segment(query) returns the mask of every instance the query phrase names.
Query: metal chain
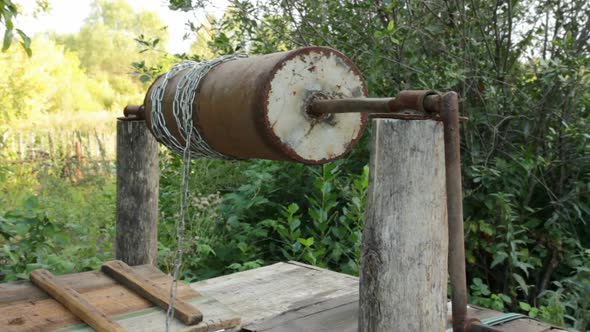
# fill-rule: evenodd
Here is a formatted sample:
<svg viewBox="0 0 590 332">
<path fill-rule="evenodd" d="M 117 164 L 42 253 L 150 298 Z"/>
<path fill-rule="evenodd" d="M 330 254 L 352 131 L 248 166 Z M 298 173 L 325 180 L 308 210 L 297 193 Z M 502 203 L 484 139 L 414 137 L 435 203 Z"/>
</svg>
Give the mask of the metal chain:
<svg viewBox="0 0 590 332">
<path fill-rule="evenodd" d="M 181 187 L 180 209 L 176 227 L 176 234 L 177 248 L 174 254 L 173 279 L 170 289 L 170 299 L 166 314 L 166 332 L 169 332 L 174 313 L 174 305 L 177 293 L 178 284 L 177 283 L 183 261 L 182 257 L 184 252 L 184 237 L 186 222 L 186 212 L 189 193 L 189 182 L 191 159 L 199 157 L 223 159 L 235 159 L 214 150 L 207 144 L 193 124 L 193 109 L 194 100 L 201 80 L 208 72 L 212 68 L 219 64 L 239 58 L 247 57 L 245 54 L 234 54 L 202 62 L 186 61 L 175 66 L 166 74 L 164 78 L 154 83 L 151 96 L 152 106 L 152 130 L 157 139 L 173 151 L 182 155 L 183 159 Z M 162 100 L 168 81 L 185 71 L 178 80 L 173 101 L 173 115 L 181 137 L 185 142 L 184 146 L 171 134 L 166 125 L 166 121 L 162 112 Z"/>
<path fill-rule="evenodd" d="M 187 145 L 192 158 L 236 159 L 216 151 L 208 145 L 196 128 L 192 127 L 193 114 L 198 115 L 193 109 L 194 101 L 200 82 L 212 68 L 222 63 L 240 58 L 244 58 L 248 55 L 241 53 L 234 54 L 200 62 L 190 61 L 184 61 L 171 68 L 162 79 L 158 79 L 152 86 L 150 98 L 152 103 L 151 112 L 151 119 L 152 131 L 156 139 L 178 154 L 182 156 Z M 167 85 L 176 75 L 181 75 L 177 81 L 173 105 L 173 116 L 179 131 L 179 135 L 185 142 L 184 146 L 169 130 L 163 113 L 162 102 Z M 188 135 L 188 129 L 195 132 L 189 139 Z M 187 127 L 187 123 L 192 124 Z"/>
</svg>

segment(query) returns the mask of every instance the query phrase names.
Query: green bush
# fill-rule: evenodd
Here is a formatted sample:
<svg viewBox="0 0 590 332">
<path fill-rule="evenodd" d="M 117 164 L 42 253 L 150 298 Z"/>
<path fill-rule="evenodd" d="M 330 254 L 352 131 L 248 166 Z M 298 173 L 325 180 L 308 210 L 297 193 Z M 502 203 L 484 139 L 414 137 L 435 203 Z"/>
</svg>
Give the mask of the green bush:
<svg viewBox="0 0 590 332">
<path fill-rule="evenodd" d="M 192 162 L 193 176 L 189 197 L 188 226 L 185 236 L 184 277 L 190 280 L 196 280 L 285 260 L 297 260 L 358 275 L 360 237 L 368 176 L 368 169 L 360 167 L 359 173 L 342 172 L 342 168 L 350 168 L 353 163 L 350 158 L 322 166 L 308 166 L 292 163 L 265 161 L 233 162 L 200 160 Z M 171 268 L 175 246 L 176 222 L 180 193 L 180 158 L 165 152 L 163 159 L 160 204 L 160 266 L 168 272 Z"/>
<path fill-rule="evenodd" d="M 115 186 L 114 177 L 110 174 L 97 175 L 93 169 L 81 169 L 82 174 L 87 174 L 83 179 L 77 179 L 63 173 L 63 165 L 70 163 L 55 161 L 51 166 L 42 162 L 24 163 L 18 166 L 3 166 L 0 170 L 0 175 L 5 179 L 0 187 L 0 276 L 1 282 L 27 278 L 30 271 L 37 268 L 45 268 L 59 274 L 97 269 L 105 261 L 113 258 L 113 251 L 115 212 Z"/>
</svg>

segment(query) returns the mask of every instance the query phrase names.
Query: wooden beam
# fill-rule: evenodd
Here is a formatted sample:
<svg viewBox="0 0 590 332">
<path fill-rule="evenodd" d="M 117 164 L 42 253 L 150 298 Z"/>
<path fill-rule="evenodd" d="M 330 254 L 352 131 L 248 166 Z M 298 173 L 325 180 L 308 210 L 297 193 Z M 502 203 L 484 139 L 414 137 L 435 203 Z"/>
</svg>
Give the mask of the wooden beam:
<svg viewBox="0 0 590 332">
<path fill-rule="evenodd" d="M 375 119 L 373 125 L 367 210 L 363 234 L 361 258 L 359 332 L 398 331 L 445 331 L 447 308 L 447 262 L 448 242 L 443 131 L 442 123 L 428 120 L 412 121 L 385 119 Z"/>
<path fill-rule="evenodd" d="M 159 287 L 149 279 L 143 277 L 132 269 L 122 261 L 111 261 L 104 264 L 101 270 L 116 280 L 121 284 L 127 287 L 154 304 L 167 311 L 170 302 L 170 296 L 167 291 Z M 203 315 L 200 310 L 188 303 L 176 297 L 174 304 L 174 316 L 187 325 L 193 325 L 203 321 Z"/>
<path fill-rule="evenodd" d="M 143 120 L 132 121 L 119 119 L 117 123 L 117 190 L 116 223 L 115 257 L 132 266 L 146 264 L 157 264 L 157 231 L 158 209 L 159 179 L 159 145 L 147 128 Z"/>
<path fill-rule="evenodd" d="M 31 272 L 30 277 L 31 282 L 40 288 L 65 307 L 76 316 L 98 332 L 123 332 L 126 330 L 108 317 L 101 311 L 87 301 L 77 292 L 69 286 L 58 283 L 50 272 L 44 269 L 39 269 Z"/>
</svg>

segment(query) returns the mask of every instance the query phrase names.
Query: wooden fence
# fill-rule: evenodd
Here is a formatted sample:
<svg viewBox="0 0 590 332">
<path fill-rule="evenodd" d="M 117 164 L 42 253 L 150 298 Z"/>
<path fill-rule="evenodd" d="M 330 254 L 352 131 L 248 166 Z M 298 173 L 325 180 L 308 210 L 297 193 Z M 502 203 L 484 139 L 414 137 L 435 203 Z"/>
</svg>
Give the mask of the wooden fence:
<svg viewBox="0 0 590 332">
<path fill-rule="evenodd" d="M 82 157 L 87 160 L 92 161 L 113 161 L 115 158 L 115 153 L 116 137 L 115 133 L 70 131 L 66 132 L 52 132 L 48 131 L 26 132 L 14 132 L 6 131 L 0 138 L 0 154 L 2 158 L 11 162 L 31 162 L 43 160 L 48 160 L 67 159 L 73 157 Z"/>
<path fill-rule="evenodd" d="M 99 175 L 115 175 L 115 161 L 116 133 L 111 133 L 72 131 L 55 132 L 47 131 L 38 131 L 36 132 L 5 132 L 0 135 L 0 163 L 14 165 L 28 165 L 35 171 L 51 172 L 65 179 L 77 182 L 87 178 Z"/>
</svg>

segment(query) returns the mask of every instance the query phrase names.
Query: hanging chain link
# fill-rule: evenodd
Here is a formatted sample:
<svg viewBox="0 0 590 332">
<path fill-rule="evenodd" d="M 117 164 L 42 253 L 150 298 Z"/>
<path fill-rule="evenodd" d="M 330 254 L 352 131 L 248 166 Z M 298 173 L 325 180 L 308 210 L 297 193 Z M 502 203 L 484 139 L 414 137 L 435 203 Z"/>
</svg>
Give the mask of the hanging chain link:
<svg viewBox="0 0 590 332">
<path fill-rule="evenodd" d="M 243 52 L 199 62 L 193 61 L 183 61 L 170 69 L 163 78 L 156 80 L 151 89 L 150 99 L 152 106 L 150 111 L 152 131 L 156 139 L 178 154 L 183 155 L 188 146 L 191 158 L 236 159 L 218 152 L 210 147 L 193 125 L 193 116 L 198 116 L 198 111 L 193 110 L 194 101 L 200 82 L 212 68 L 222 63 L 241 58 L 248 57 Z M 173 117 L 179 131 L 180 138 L 185 141 L 184 145 L 169 131 L 162 107 L 162 102 L 168 82 L 180 74 L 176 87 L 173 103 Z M 193 134 L 189 137 L 189 129 Z"/>
<path fill-rule="evenodd" d="M 182 155 L 183 160 L 181 186 L 180 208 L 176 226 L 176 235 L 177 247 L 174 254 L 173 279 L 170 289 L 170 299 L 166 314 L 166 332 L 169 332 L 174 313 L 174 305 L 176 298 L 178 285 L 177 283 L 183 261 L 184 245 L 184 236 L 186 224 L 186 218 L 187 202 L 189 194 L 189 182 L 191 159 L 200 157 L 222 159 L 235 159 L 231 157 L 221 154 L 210 147 L 193 125 L 193 117 L 199 112 L 194 112 L 193 107 L 196 94 L 201 80 L 208 72 L 212 68 L 222 63 L 247 56 L 246 54 L 234 54 L 210 60 L 200 62 L 186 61 L 174 66 L 165 76 L 154 83 L 150 97 L 152 104 L 151 114 L 152 118 L 152 131 L 157 139 L 173 151 Z M 162 101 L 168 82 L 181 72 L 182 76 L 178 78 L 173 103 L 173 114 L 180 136 L 184 141 L 184 146 L 171 134 L 166 125 L 166 121 L 162 111 Z"/>
</svg>

